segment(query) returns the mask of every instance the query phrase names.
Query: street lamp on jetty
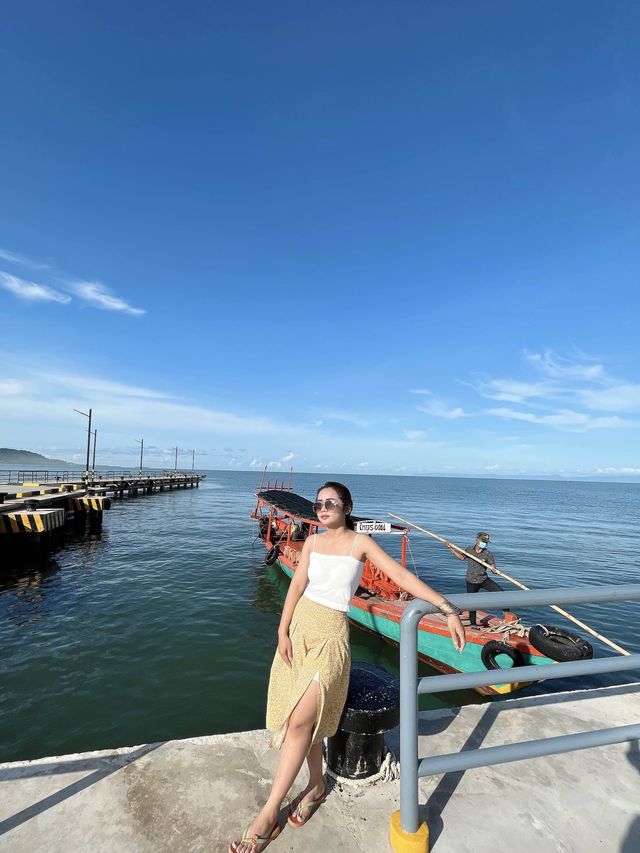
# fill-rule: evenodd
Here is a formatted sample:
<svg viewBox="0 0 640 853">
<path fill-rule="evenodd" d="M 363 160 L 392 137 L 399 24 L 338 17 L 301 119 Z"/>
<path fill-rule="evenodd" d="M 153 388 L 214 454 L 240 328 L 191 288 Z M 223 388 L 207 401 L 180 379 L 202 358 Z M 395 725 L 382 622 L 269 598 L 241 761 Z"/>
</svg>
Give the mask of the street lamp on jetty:
<svg viewBox="0 0 640 853">
<path fill-rule="evenodd" d="M 92 432 L 91 428 L 92 418 L 92 409 L 90 408 L 88 413 L 75 409 L 73 411 L 82 415 L 88 418 L 87 443 L 86 463 L 85 476 L 88 480 L 89 472 L 90 453 L 91 447 L 91 440 Z"/>
<path fill-rule="evenodd" d="M 139 440 L 137 439 L 134 440 L 141 445 L 140 456 L 140 475 L 142 475 L 143 469 L 143 454 L 144 444 L 144 440 L 143 438 Z"/>
<path fill-rule="evenodd" d="M 193 449 L 191 450 L 192 454 L 192 473 L 195 469 L 195 449 Z"/>
<path fill-rule="evenodd" d="M 178 446 L 177 446 L 173 449 L 175 449 L 175 455 L 174 472 L 177 472 L 178 451 Z"/>
<path fill-rule="evenodd" d="M 96 455 L 97 433 L 97 429 L 93 431 L 93 448 L 92 467 L 92 471 L 95 478 L 95 465 Z"/>
</svg>

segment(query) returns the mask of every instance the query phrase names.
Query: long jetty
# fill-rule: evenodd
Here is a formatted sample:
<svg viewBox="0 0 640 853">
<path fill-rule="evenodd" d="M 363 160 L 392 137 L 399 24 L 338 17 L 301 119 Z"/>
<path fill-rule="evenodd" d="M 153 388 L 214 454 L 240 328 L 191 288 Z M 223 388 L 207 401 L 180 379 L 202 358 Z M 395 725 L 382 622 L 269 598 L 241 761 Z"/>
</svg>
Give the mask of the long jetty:
<svg viewBox="0 0 640 853">
<path fill-rule="evenodd" d="M 0 547 L 32 540 L 48 542 L 52 534 L 69 524 L 99 526 L 102 522 L 103 512 L 111 508 L 112 499 L 122 499 L 126 496 L 147 495 L 170 490 L 197 487 L 205 475 L 194 472 L 149 473 L 111 472 L 90 472 L 81 477 L 77 471 L 65 471 L 47 472 L 30 472 L 12 472 L 1 472 L 4 483 L 0 482 Z"/>
</svg>

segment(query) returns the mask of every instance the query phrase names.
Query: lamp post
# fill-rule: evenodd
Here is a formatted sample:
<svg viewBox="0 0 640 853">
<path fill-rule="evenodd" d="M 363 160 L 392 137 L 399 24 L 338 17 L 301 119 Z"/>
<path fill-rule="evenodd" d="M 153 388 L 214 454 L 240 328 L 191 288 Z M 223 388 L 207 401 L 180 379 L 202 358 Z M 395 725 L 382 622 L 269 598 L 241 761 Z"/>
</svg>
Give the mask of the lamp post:
<svg viewBox="0 0 640 853">
<path fill-rule="evenodd" d="M 91 429 L 92 417 L 92 409 L 90 408 L 88 413 L 86 413 L 76 409 L 74 411 L 88 418 L 87 443 L 86 466 L 85 475 L 88 480 L 89 469 L 91 438 L 92 433 Z"/>
<path fill-rule="evenodd" d="M 192 449 L 192 472 L 194 472 L 195 468 L 195 449 Z"/>
<path fill-rule="evenodd" d="M 93 445 L 92 469 L 92 471 L 95 478 L 95 463 L 96 455 L 97 433 L 97 429 L 93 431 L 94 440 Z"/>
<path fill-rule="evenodd" d="M 175 449 L 175 455 L 174 472 L 177 472 L 178 449 L 178 446 L 177 446 L 173 449 Z"/>
<path fill-rule="evenodd" d="M 144 440 L 143 438 L 139 440 L 137 439 L 134 440 L 141 445 L 140 456 L 140 474 L 142 477 L 143 467 L 143 454 L 144 444 Z"/>
</svg>

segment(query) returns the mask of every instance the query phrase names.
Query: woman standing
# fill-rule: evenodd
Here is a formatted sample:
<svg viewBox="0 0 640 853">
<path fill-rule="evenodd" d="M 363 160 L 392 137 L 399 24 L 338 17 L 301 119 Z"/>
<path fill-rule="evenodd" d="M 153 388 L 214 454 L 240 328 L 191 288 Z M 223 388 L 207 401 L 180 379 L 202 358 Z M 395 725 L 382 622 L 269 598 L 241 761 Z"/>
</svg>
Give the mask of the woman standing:
<svg viewBox="0 0 640 853">
<path fill-rule="evenodd" d="M 244 833 L 230 844 L 229 853 L 261 853 L 280 832 L 278 817 L 280 806 L 299 772 L 306 756 L 310 780 L 289 807 L 288 822 L 295 827 L 302 827 L 326 798 L 322 772 L 322 741 L 336 732 L 347 695 L 350 671 L 350 656 L 347 612 L 360 580 L 365 561 L 369 559 L 402 589 L 435 605 L 446 616 L 453 643 L 459 652 L 465 647 L 465 637 L 458 609 L 390 556 L 369 536 L 355 533 L 351 517 L 353 502 L 348 488 L 340 483 L 328 482 L 318 490 L 314 510 L 325 533 L 307 537 L 285 601 L 278 631 L 278 647 L 271 670 L 267 708 L 267 728 L 273 733 L 272 746 L 282 749 L 267 803 Z"/>
</svg>

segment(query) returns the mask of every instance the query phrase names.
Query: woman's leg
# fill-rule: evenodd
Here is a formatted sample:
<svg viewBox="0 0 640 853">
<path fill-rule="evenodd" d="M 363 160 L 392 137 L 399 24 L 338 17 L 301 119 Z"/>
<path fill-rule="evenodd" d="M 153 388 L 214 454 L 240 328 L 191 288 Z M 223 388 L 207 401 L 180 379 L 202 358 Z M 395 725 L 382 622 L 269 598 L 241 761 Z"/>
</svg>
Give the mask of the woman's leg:
<svg viewBox="0 0 640 853">
<path fill-rule="evenodd" d="M 281 750 L 278 764 L 267 803 L 253 822 L 250 828 L 250 834 L 265 836 L 270 832 L 277 818 L 280 806 L 298 774 L 306 756 L 317 719 L 317 711 L 319 683 L 313 680 L 290 715 L 286 734 Z M 238 843 L 235 849 L 240 853 L 250 853 L 251 845 Z M 320 750 L 320 773 L 321 769 L 322 754 Z M 311 762 L 317 761 L 316 755 Z"/>
</svg>

